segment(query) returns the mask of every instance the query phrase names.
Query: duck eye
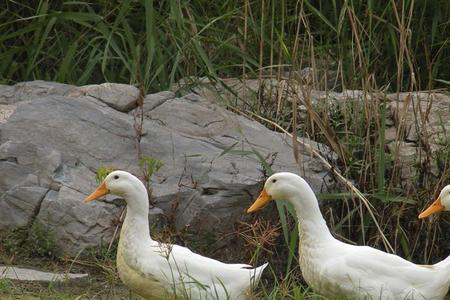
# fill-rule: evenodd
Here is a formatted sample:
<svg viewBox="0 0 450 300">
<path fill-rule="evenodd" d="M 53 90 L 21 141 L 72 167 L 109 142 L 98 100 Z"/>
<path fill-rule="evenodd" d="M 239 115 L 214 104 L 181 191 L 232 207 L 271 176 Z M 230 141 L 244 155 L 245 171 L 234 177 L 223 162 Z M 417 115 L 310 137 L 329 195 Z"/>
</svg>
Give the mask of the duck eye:
<svg viewBox="0 0 450 300">
<path fill-rule="evenodd" d="M 115 174 L 114 179 L 119 179 L 119 177 L 120 176 L 116 175 Z"/>
<path fill-rule="evenodd" d="M 276 183 L 277 181 L 277 179 L 273 179 L 272 182 L 272 183 Z"/>
</svg>

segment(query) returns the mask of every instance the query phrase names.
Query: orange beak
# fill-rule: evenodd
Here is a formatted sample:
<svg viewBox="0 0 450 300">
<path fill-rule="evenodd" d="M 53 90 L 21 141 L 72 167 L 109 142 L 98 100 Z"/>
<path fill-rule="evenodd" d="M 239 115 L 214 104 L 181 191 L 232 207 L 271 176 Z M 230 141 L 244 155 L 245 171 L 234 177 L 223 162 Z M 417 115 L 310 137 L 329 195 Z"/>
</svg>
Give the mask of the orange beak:
<svg viewBox="0 0 450 300">
<path fill-rule="evenodd" d="M 93 201 L 105 195 L 110 193 L 110 192 L 107 188 L 104 182 L 98 186 L 96 190 L 87 197 L 84 200 L 85 203 Z"/>
<path fill-rule="evenodd" d="M 255 201 L 247 211 L 247 213 L 251 213 L 256 211 L 263 207 L 264 206 L 273 199 L 271 198 L 270 194 L 269 196 L 265 189 L 263 189 L 258 197 Z"/>
<path fill-rule="evenodd" d="M 427 209 L 420 214 L 418 218 L 421 219 L 425 218 L 435 213 L 443 211 L 445 208 L 442 204 L 440 198 L 437 198 Z"/>
</svg>

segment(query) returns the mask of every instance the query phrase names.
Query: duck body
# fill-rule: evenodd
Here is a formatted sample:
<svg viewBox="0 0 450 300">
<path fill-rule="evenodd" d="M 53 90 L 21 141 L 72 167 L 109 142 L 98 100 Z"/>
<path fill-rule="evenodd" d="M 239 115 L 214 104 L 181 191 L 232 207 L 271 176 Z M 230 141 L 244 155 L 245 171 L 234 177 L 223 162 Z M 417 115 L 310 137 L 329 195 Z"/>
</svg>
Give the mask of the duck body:
<svg viewBox="0 0 450 300">
<path fill-rule="evenodd" d="M 356 246 L 341 242 L 332 236 L 320 211 L 317 199 L 312 190 L 303 178 L 291 173 L 276 173 L 267 180 L 263 191 L 260 196 L 249 210 L 250 212 L 260 208 L 271 199 L 288 201 L 293 205 L 297 215 L 299 231 L 299 262 L 303 277 L 308 284 L 315 292 L 332 299 L 338 298 L 351 299 L 401 300 L 410 299 L 418 300 L 427 299 L 443 299 L 450 287 L 450 256 L 435 265 L 416 265 L 396 255 L 387 253 L 368 246 Z"/>
<path fill-rule="evenodd" d="M 299 249 L 300 267 L 306 282 L 318 293 L 331 299 L 338 297 L 353 299 L 416 299 L 443 299 L 449 289 L 450 281 L 450 258 L 434 265 L 416 265 L 396 255 L 391 254 L 366 246 L 356 246 L 336 241 L 318 243 L 312 247 L 307 244 L 301 245 L 302 241 L 300 241 Z"/>
<path fill-rule="evenodd" d="M 244 300 L 250 298 L 252 286 L 257 284 L 263 271 L 267 264 L 254 269 L 245 264 L 227 264 L 195 253 L 187 248 L 178 245 L 161 243 L 152 239 L 149 232 L 148 213 L 148 200 L 147 191 L 141 181 L 129 173 L 122 171 L 114 171 L 105 178 L 104 187 L 110 192 L 123 197 L 127 202 L 127 211 L 120 235 L 117 256 L 117 267 L 120 278 L 132 291 L 146 299 L 215 299 L 219 300 L 226 299 Z M 93 200 L 88 196 L 87 201 Z M 122 181 L 121 185 L 115 181 Z"/>
</svg>

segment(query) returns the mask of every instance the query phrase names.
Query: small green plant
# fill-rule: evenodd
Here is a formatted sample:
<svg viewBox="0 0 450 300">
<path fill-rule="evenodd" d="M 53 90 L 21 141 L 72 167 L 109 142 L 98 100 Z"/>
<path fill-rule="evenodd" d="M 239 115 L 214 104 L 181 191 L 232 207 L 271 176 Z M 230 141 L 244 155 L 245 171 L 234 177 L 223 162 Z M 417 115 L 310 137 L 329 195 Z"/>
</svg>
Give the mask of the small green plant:
<svg viewBox="0 0 450 300">
<path fill-rule="evenodd" d="M 21 229 L 17 229 L 6 231 L 8 232 L 3 232 L 0 236 L 0 261 L 7 261 L 11 257 L 18 255 L 22 253 L 21 247 L 27 237 L 27 229 L 19 228 Z"/>
<path fill-rule="evenodd" d="M 7 296 L 14 296 L 14 288 L 13 284 L 10 280 L 6 279 L 0 279 L 0 298 L 2 295 Z"/>
<path fill-rule="evenodd" d="M 101 167 L 97 170 L 95 180 L 96 178 L 97 183 L 101 183 L 105 178 L 108 174 L 115 170 L 117 168 L 111 167 Z"/>
<path fill-rule="evenodd" d="M 164 166 L 164 162 L 163 161 L 153 157 L 149 156 L 143 156 L 139 161 L 139 165 L 142 169 L 147 177 L 149 178 L 162 167 Z"/>
<path fill-rule="evenodd" d="M 153 157 L 149 156 L 144 156 L 139 159 L 139 165 L 143 173 L 143 178 L 147 189 L 149 194 L 149 199 L 151 195 L 151 176 L 156 172 L 162 167 L 163 167 L 164 163 L 163 161 Z"/>
<path fill-rule="evenodd" d="M 55 235 L 52 229 L 37 221 L 35 221 L 32 226 L 26 242 L 23 246 L 27 248 L 30 255 L 51 258 L 55 258 L 59 257 L 61 253 L 60 249 L 57 244 Z"/>
<path fill-rule="evenodd" d="M 47 288 L 43 288 L 39 293 L 39 299 L 56 300 L 75 300 L 80 298 L 75 296 L 76 295 L 71 295 L 64 292 L 58 291 L 53 285 L 49 285 Z"/>
<path fill-rule="evenodd" d="M 97 263 L 101 264 L 105 263 L 109 264 L 109 263 L 114 261 L 116 257 L 118 244 L 116 243 L 112 243 L 110 247 L 109 242 L 106 242 L 102 240 L 100 244 L 100 245 L 94 247 L 90 247 L 86 249 L 84 258 L 91 261 L 95 261 Z"/>
</svg>

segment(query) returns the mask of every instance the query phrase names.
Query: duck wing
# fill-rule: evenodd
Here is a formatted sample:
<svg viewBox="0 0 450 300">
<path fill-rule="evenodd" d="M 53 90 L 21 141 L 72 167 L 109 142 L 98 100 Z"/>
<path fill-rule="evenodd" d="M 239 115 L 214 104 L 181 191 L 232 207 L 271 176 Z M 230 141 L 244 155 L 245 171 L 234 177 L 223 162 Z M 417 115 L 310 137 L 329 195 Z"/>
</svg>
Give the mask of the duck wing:
<svg viewBox="0 0 450 300">
<path fill-rule="evenodd" d="M 387 253 L 368 246 L 356 246 L 345 244 L 341 245 L 345 245 L 342 250 L 337 252 L 333 260 L 328 260 L 325 273 L 341 286 L 341 288 L 351 294 L 359 290 L 359 293 L 379 299 L 408 299 L 412 297 L 416 299 L 441 299 L 447 292 L 450 282 L 450 264 L 441 262 L 440 264 L 432 265 L 417 265 L 402 258 L 396 255 Z"/>
<path fill-rule="evenodd" d="M 193 252 L 188 248 L 177 245 L 160 243 L 158 246 L 152 246 L 152 250 L 153 254 L 148 257 L 143 265 L 143 272 L 150 274 L 156 274 L 165 281 L 171 284 L 172 288 L 190 290 L 190 296 L 198 297 L 196 293 L 211 294 L 215 296 L 219 299 L 223 299 L 224 295 L 233 299 L 244 293 L 248 292 L 253 285 L 258 283 L 262 272 L 267 265 L 267 263 L 257 268 L 253 268 L 247 264 L 227 264 L 214 259 L 203 256 Z"/>
</svg>

